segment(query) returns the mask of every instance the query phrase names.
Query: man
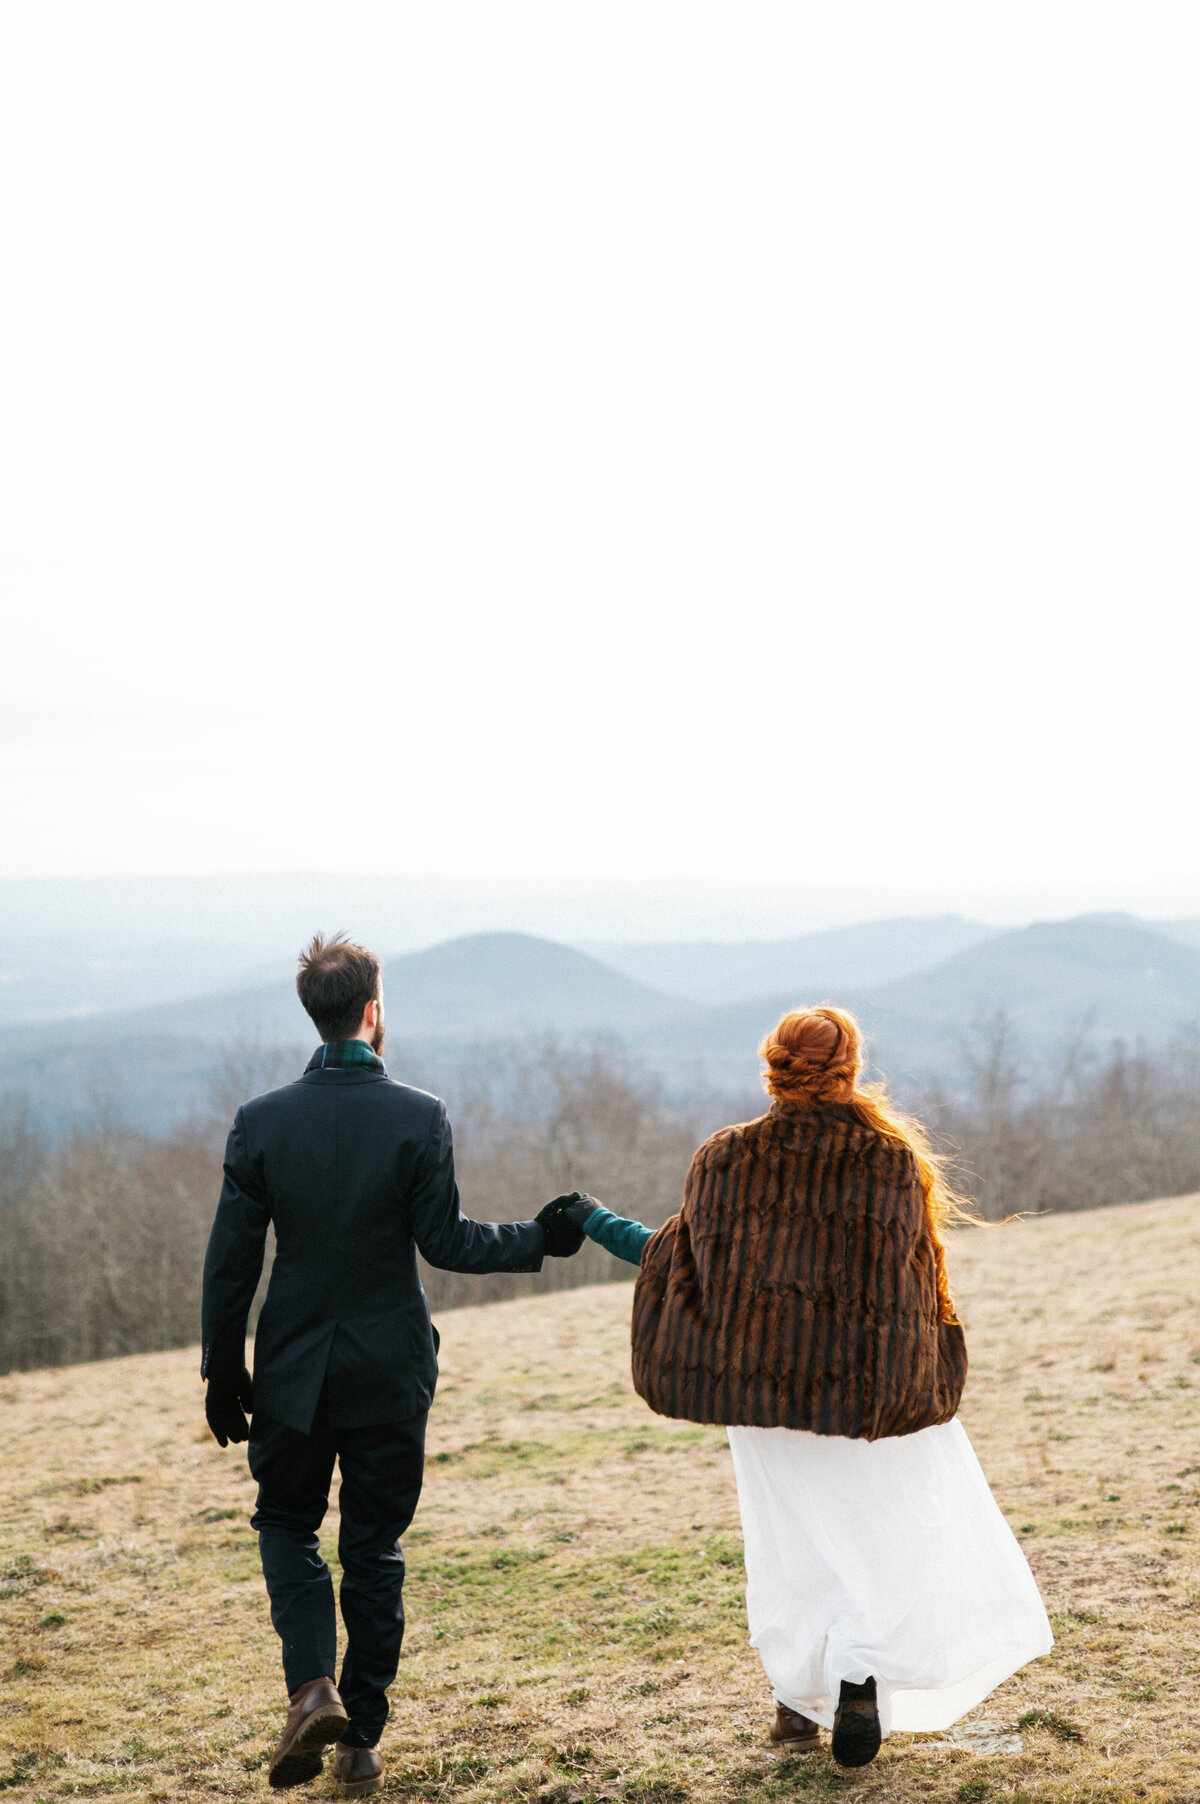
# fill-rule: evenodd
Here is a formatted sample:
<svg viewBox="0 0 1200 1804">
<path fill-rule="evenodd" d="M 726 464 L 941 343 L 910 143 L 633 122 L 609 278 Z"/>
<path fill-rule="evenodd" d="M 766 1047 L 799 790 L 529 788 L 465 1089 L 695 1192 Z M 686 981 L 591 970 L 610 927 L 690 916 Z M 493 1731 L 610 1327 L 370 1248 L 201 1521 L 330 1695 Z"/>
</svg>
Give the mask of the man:
<svg viewBox="0 0 1200 1804">
<path fill-rule="evenodd" d="M 345 1796 L 380 1790 L 384 1765 L 376 1749 L 388 1712 L 386 1693 L 397 1669 L 404 1624 L 402 1535 L 412 1519 L 421 1489 L 426 1418 L 436 1384 L 438 1340 L 418 1274 L 416 1250 L 432 1265 L 461 1272 L 536 1272 L 545 1254 L 574 1253 L 583 1235 L 549 1204 L 535 1220 L 512 1224 L 478 1224 L 460 1214 L 448 1117 L 439 1099 L 389 1079 L 383 1062 L 384 1018 L 380 960 L 340 936 L 313 939 L 301 958 L 296 988 L 323 1041 L 299 1080 L 240 1107 L 227 1141 L 222 1189 L 205 1259 L 202 1316 L 206 1416 L 220 1446 L 249 1438 L 249 1465 L 259 1487 L 254 1518 L 274 1625 L 281 1638 L 290 1712 L 269 1766 L 270 1785 L 279 1789 L 307 1782 L 322 1771 L 324 1745 L 336 1741 L 334 1772 Z M 341 1468 L 339 1555 L 343 1571 L 340 1598 L 347 1643 L 340 1679 L 335 1686 L 336 1625 L 331 1577 L 317 1542 L 336 1458 Z M 275 1228 L 276 1254 L 255 1340 L 252 1426 L 251 1379 L 243 1361 L 247 1316 L 262 1269 L 267 1223 Z"/>
</svg>

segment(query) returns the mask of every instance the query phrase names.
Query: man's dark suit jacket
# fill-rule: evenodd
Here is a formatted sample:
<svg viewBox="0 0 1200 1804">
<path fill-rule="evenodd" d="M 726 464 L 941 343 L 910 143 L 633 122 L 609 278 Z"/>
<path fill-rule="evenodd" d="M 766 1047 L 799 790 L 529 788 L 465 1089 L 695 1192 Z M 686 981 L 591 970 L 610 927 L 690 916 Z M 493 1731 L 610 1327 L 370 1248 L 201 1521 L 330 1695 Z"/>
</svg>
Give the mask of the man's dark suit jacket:
<svg viewBox="0 0 1200 1804">
<path fill-rule="evenodd" d="M 481 1224 L 462 1217 L 454 1174 L 451 1133 L 444 1106 L 436 1097 L 390 1080 L 382 1070 L 354 1067 L 310 1070 L 297 1082 L 248 1102 L 237 1113 L 225 1150 L 224 1181 L 205 1259 L 202 1309 L 203 1377 L 241 1374 L 249 1308 L 261 1273 L 268 1222 L 275 1228 L 276 1254 L 255 1340 L 253 1388 L 255 1410 L 308 1434 L 322 1385 L 327 1383 L 330 1425 L 349 1428 L 403 1420 L 430 1407 L 437 1377 L 436 1340 L 416 1262 L 416 1249 L 434 1266 L 462 1272 L 533 1272 L 541 1269 L 545 1237 L 538 1223 Z"/>
</svg>

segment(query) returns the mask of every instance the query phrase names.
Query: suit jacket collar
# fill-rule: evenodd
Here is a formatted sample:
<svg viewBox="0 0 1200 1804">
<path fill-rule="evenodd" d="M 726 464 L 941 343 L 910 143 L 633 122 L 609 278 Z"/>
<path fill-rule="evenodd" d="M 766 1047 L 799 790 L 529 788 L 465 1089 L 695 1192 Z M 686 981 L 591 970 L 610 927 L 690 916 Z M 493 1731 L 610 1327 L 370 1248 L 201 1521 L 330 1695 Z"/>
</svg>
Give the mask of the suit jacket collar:
<svg viewBox="0 0 1200 1804">
<path fill-rule="evenodd" d="M 361 1066 L 343 1068 L 315 1068 L 304 1072 L 299 1081 L 308 1084 L 326 1085 L 375 1083 L 389 1081 L 385 1070 Z"/>
<path fill-rule="evenodd" d="M 322 1042 L 308 1062 L 305 1070 L 363 1068 L 387 1074 L 383 1061 L 370 1045 L 359 1039 Z"/>
</svg>

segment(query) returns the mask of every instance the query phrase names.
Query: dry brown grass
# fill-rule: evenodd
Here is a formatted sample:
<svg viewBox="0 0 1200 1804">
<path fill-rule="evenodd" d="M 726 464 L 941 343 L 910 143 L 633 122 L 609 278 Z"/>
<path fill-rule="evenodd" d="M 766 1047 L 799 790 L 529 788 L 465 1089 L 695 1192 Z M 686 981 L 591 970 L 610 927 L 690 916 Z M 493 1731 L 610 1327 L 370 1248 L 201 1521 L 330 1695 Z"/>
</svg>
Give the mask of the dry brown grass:
<svg viewBox="0 0 1200 1804">
<path fill-rule="evenodd" d="M 937 1738 L 894 1737 L 867 1772 L 842 1776 L 824 1754 L 776 1763 L 765 1746 L 768 1688 L 745 1638 L 737 1509 L 723 1435 L 652 1417 L 627 1388 L 629 1286 L 611 1286 L 465 1310 L 442 1318 L 444 1379 L 432 1421 L 426 1492 L 408 1543 L 410 1628 L 386 1741 L 389 1796 L 414 1800 L 749 1800 L 812 1795 L 858 1800 L 1200 1801 L 1200 1597 L 1195 1548 L 1200 1469 L 1200 1216 L 1193 1198 L 958 1234 L 951 1257 L 974 1354 L 964 1418 L 999 1498 L 1022 1537 L 1055 1619 L 1057 1650 L 1003 1687 L 976 1714 L 1022 1730 L 1023 1750 L 984 1758 Z M 132 1800 L 267 1796 L 261 1766 L 281 1717 L 282 1685 L 248 1521 L 252 1493 L 242 1450 L 219 1451 L 204 1430 L 196 1355 L 181 1352 L 0 1379 L 0 1590 L 6 1637 L 0 1661 L 0 1785 L 15 1801 L 93 1795 Z"/>
</svg>

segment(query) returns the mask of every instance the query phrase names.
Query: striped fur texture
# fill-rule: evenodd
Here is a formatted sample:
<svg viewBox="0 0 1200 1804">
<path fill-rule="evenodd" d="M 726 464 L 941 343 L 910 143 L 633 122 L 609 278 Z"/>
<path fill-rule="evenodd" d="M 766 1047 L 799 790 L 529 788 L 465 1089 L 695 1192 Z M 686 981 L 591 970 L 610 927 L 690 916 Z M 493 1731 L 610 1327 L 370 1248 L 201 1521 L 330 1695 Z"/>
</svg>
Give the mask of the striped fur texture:
<svg viewBox="0 0 1200 1804">
<path fill-rule="evenodd" d="M 857 1122 L 847 1108 L 834 1104 L 782 1108 L 777 1104 L 764 1117 L 719 1131 L 698 1150 L 688 1171 L 682 1208 L 647 1243 L 635 1292 L 632 1327 L 633 1383 L 644 1400 L 660 1414 L 709 1424 L 775 1426 L 867 1439 L 911 1433 L 955 1416 L 968 1368 L 962 1327 L 939 1322 L 934 1257 L 915 1160 L 909 1151 Z"/>
</svg>

